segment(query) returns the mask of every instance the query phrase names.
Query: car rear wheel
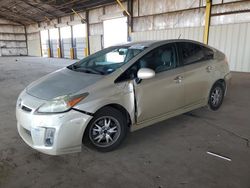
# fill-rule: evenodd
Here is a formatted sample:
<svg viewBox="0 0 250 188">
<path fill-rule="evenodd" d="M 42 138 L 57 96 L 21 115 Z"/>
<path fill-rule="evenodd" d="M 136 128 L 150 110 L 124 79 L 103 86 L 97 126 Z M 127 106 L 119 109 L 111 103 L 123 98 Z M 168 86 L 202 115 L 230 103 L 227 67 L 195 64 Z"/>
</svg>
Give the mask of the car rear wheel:
<svg viewBox="0 0 250 188">
<path fill-rule="evenodd" d="M 125 138 L 128 130 L 128 127 L 126 119 L 121 112 L 111 107 L 106 107 L 101 110 L 95 114 L 94 118 L 91 121 L 89 125 L 87 130 L 87 134 L 88 140 L 93 147 L 100 151 L 105 152 L 111 151 L 117 148 L 122 142 Z"/>
<path fill-rule="evenodd" d="M 224 97 L 225 90 L 223 84 L 222 84 L 218 82 L 216 83 L 215 83 L 210 92 L 209 100 L 208 104 L 210 109 L 215 111 L 219 109 L 223 101 Z"/>
</svg>

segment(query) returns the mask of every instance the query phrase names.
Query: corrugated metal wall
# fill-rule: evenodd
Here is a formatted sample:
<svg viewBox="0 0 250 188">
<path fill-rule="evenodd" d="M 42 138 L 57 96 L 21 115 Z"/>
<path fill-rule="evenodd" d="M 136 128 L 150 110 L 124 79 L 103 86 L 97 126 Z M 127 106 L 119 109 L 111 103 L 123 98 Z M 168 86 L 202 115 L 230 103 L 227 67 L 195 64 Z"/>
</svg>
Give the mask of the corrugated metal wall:
<svg viewBox="0 0 250 188">
<path fill-rule="evenodd" d="M 234 71 L 250 72 L 250 23 L 242 23 L 238 24 L 232 24 L 222 25 L 212 26 L 210 27 L 209 44 L 210 45 L 220 50 L 226 54 L 228 58 L 231 70 Z"/>
<path fill-rule="evenodd" d="M 25 28 L 24 26 L 7 20 L 0 18 L 0 56 L 12 56 L 27 55 L 27 50 L 25 32 Z"/>
<path fill-rule="evenodd" d="M 179 28 L 164 30 L 146 31 L 140 32 L 136 32 L 132 33 L 132 41 L 154 40 L 158 40 L 175 39 L 181 38 L 182 39 L 189 39 L 198 41 L 202 42 L 203 38 L 203 35 L 204 27 L 193 27 L 191 28 Z"/>
</svg>

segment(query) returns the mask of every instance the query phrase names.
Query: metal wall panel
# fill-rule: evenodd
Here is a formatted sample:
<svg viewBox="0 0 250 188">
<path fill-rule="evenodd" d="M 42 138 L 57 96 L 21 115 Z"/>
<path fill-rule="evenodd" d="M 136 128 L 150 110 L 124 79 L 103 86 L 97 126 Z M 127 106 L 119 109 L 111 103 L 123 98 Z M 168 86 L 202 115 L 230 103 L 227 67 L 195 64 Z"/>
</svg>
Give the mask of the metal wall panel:
<svg viewBox="0 0 250 188">
<path fill-rule="evenodd" d="M 135 32 L 153 30 L 169 29 L 183 27 L 197 27 L 204 26 L 205 22 L 204 23 L 205 10 L 204 8 L 200 8 L 200 9 L 184 11 L 180 12 L 175 12 L 157 15 L 151 16 L 139 17 L 135 17 L 134 20 L 133 29 Z"/>
<path fill-rule="evenodd" d="M 220 50 L 225 53 L 227 57 L 229 62 L 230 68 L 233 71 L 250 72 L 250 23 L 242 23 L 238 24 L 231 24 L 225 25 L 211 26 L 210 29 L 209 41 L 209 45 L 214 47 Z"/>
<path fill-rule="evenodd" d="M 174 39 L 178 39 L 179 37 L 182 39 L 189 39 L 198 41 L 202 42 L 203 40 L 203 34 L 204 28 L 202 27 L 193 27 L 191 28 L 179 28 L 164 30 L 148 31 L 140 32 L 136 32 L 132 33 L 132 41 L 154 40 L 159 40 Z"/>
<path fill-rule="evenodd" d="M 156 14 L 167 12 L 175 11 L 192 8 L 199 7 L 200 3 L 199 0 L 156 0 L 140 0 L 139 12 L 140 16 L 142 16 Z"/>
</svg>

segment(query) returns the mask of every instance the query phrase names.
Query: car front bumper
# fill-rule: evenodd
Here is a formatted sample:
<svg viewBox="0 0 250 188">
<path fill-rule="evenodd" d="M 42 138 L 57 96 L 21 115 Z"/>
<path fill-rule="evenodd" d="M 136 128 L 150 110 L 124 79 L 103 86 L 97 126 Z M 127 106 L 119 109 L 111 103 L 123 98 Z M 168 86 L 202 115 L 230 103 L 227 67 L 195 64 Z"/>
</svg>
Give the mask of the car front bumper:
<svg viewBox="0 0 250 188">
<path fill-rule="evenodd" d="M 83 113 L 73 110 L 63 113 L 58 114 L 44 115 L 36 114 L 31 112 L 27 112 L 17 106 L 16 108 L 17 126 L 19 134 L 24 141 L 31 147 L 43 153 L 51 155 L 58 155 L 77 152 L 81 151 L 82 144 L 82 140 L 85 129 L 92 117 Z M 51 146 L 46 146 L 45 141 L 45 135 L 46 129 L 55 129 L 53 145 Z"/>
</svg>

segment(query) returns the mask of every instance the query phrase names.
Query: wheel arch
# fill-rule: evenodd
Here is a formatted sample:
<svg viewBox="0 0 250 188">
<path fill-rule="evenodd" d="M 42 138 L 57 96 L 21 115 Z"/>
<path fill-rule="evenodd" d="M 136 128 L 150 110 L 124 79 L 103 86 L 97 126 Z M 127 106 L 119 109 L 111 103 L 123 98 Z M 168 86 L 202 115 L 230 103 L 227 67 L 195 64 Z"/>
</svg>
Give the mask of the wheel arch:
<svg viewBox="0 0 250 188">
<path fill-rule="evenodd" d="M 115 103 L 109 103 L 111 104 L 107 104 L 98 109 L 94 114 L 94 115 L 105 108 L 110 107 L 115 109 L 119 111 L 125 115 L 129 128 L 131 126 L 132 120 L 129 113 L 126 108 L 119 104 Z"/>
<path fill-rule="evenodd" d="M 132 120 L 129 113 L 126 108 L 119 104 L 115 103 L 109 103 L 111 104 L 107 104 L 99 108 L 96 111 L 92 116 L 94 117 L 96 113 L 97 114 L 100 111 L 108 107 L 114 108 L 115 109 L 119 111 L 124 114 L 125 114 L 125 115 L 127 122 L 127 124 L 129 129 L 132 125 Z M 89 121 L 83 133 L 82 142 L 85 142 L 86 137 L 86 133 L 90 124 L 91 120 L 90 123 Z"/>
<path fill-rule="evenodd" d="M 223 79 L 219 79 L 216 81 L 215 82 L 213 85 L 213 86 L 217 83 L 219 83 L 223 85 L 225 91 L 226 87 L 226 81 Z"/>
<path fill-rule="evenodd" d="M 221 79 L 216 80 L 213 84 L 210 90 L 211 93 L 211 91 L 214 85 L 218 83 L 222 85 L 224 90 L 224 97 L 226 95 L 227 87 L 227 86 L 226 82 L 224 78 L 219 78 Z M 209 94 L 210 94 L 210 93 L 209 93 Z"/>
</svg>

